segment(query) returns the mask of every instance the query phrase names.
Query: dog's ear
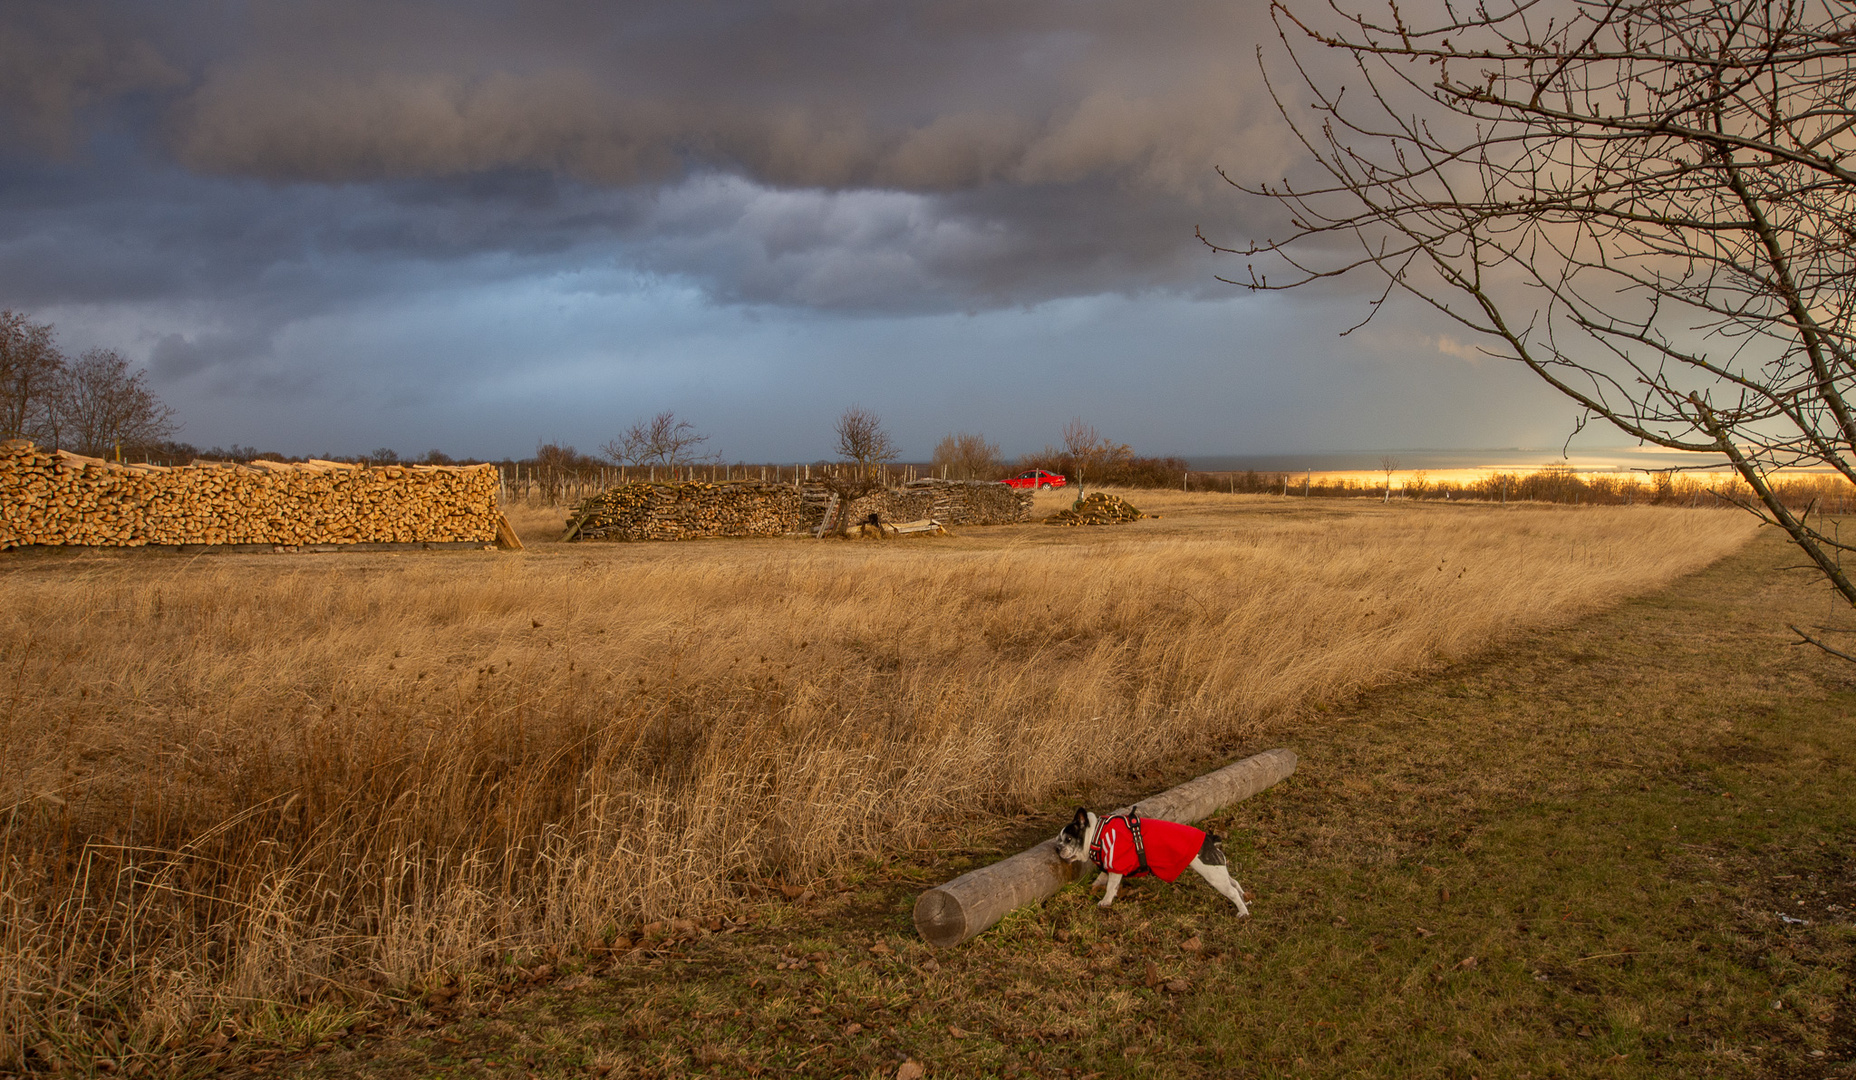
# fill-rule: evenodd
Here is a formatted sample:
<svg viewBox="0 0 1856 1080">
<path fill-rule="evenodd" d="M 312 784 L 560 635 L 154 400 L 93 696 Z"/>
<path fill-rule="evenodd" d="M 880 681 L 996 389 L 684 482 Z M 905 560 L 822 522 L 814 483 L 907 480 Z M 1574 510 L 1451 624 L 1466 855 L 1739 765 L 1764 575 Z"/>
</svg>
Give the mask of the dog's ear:
<svg viewBox="0 0 1856 1080">
<path fill-rule="evenodd" d="M 1086 833 L 1089 826 L 1089 812 L 1086 808 L 1078 807 L 1073 821 L 1073 825 L 1080 835 Z"/>
</svg>

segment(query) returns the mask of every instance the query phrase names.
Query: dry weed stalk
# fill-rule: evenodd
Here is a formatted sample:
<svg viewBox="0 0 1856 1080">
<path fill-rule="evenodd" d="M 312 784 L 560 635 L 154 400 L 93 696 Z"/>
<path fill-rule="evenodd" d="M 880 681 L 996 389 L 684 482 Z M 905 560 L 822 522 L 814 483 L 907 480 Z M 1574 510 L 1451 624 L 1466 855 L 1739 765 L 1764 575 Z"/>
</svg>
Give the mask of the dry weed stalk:
<svg viewBox="0 0 1856 1080">
<path fill-rule="evenodd" d="M 1223 496 L 1175 496 L 1141 502 L 1169 514 L 1138 532 L 1026 528 L 963 540 L 866 546 L 787 541 L 537 551 L 534 555 L 33 563 L 7 569 L 0 623 L 0 1066 L 16 1066 L 29 1045 L 79 1043 L 107 1029 L 129 1046 L 158 1047 L 258 1002 L 297 1002 L 406 985 L 489 962 L 508 949 L 577 942 L 639 920 L 724 904 L 752 879 L 804 879 L 919 843 L 973 810 L 1030 806 L 1112 760 L 1136 768 L 1182 747 L 1235 743 L 1251 722 L 1477 649 L 1518 627 L 1560 620 L 1706 564 L 1744 541 L 1752 525 L 1740 515 L 1668 510 L 1404 509 L 1264 515 L 1206 510 L 1247 504 Z"/>
</svg>

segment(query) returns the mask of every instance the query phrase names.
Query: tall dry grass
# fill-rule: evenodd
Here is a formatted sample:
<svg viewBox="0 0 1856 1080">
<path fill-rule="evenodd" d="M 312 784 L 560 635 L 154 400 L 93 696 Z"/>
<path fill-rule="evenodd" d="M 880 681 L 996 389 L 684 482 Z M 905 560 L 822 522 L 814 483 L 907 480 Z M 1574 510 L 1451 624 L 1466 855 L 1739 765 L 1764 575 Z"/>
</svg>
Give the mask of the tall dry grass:
<svg viewBox="0 0 1856 1080">
<path fill-rule="evenodd" d="M 1256 721 L 1478 649 L 1518 628 L 1564 619 L 1714 561 L 1750 535 L 1745 516 L 1676 510 L 1303 506 L 1218 495 L 1139 495 L 1167 515 L 1120 529 L 1005 528 L 910 542 L 758 541 L 606 546 L 532 544 L 528 555 L 15 558 L 0 572 L 0 1067 L 43 1039 L 69 1046 L 104 1032 L 155 1048 L 257 1004 L 395 986 L 492 960 L 500 950 L 582 940 L 616 925 L 723 904 L 751 879 L 807 879 L 872 855 L 927 843 L 965 815 L 1035 804 L 1096 771 L 1147 764 L 1184 746 L 1234 745 Z"/>
</svg>

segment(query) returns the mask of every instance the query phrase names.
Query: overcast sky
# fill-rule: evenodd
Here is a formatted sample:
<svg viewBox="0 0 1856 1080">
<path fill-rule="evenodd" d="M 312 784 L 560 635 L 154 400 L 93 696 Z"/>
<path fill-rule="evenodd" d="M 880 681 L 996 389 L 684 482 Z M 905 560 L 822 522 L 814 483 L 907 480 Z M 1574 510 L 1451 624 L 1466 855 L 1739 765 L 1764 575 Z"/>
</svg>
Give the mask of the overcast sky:
<svg viewBox="0 0 1856 1080">
<path fill-rule="evenodd" d="M 852 403 L 877 411 L 913 460 L 951 430 L 981 431 L 1015 455 L 1054 441 L 1073 415 L 1145 453 L 1193 455 L 1560 445 L 1573 410 L 1525 373 L 1487 359 L 1408 308 L 1341 338 L 1365 311 L 1362 295 L 1249 295 L 1214 278 L 1243 272 L 1194 240 L 1195 225 L 1230 243 L 1279 232 L 1277 211 L 1224 185 L 1215 168 L 1255 181 L 1295 171 L 1298 159 L 1259 78 L 1254 50 L 1272 34 L 1261 0 L 674 0 L 667 2 L 321 0 L 140 2 L 7 0 L 0 8 L 0 305 L 54 324 L 65 352 L 112 346 L 142 365 L 197 445 L 239 443 L 288 452 L 527 455 L 541 439 L 593 450 L 635 419 L 667 408 L 694 422 L 729 459 L 807 461 L 832 456 L 831 420 Z"/>
</svg>

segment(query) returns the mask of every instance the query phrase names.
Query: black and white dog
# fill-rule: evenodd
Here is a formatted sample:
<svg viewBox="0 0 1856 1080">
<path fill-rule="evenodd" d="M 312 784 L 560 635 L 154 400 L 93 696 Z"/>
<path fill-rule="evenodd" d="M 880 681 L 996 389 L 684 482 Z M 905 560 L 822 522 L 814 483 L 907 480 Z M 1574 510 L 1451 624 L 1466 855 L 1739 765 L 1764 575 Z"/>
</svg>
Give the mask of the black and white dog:
<svg viewBox="0 0 1856 1080">
<path fill-rule="evenodd" d="M 1135 807 L 1126 814 L 1105 820 L 1083 808 L 1078 808 L 1074 820 L 1057 835 L 1056 848 L 1059 858 L 1072 863 L 1091 862 L 1104 873 L 1092 887 L 1100 887 L 1106 882 L 1106 894 L 1097 904 L 1104 909 L 1112 904 L 1124 877 L 1151 874 L 1171 883 L 1188 867 L 1237 906 L 1240 916 L 1249 915 L 1242 888 L 1230 874 L 1219 837 L 1195 828 L 1163 820 L 1142 818 Z"/>
</svg>

